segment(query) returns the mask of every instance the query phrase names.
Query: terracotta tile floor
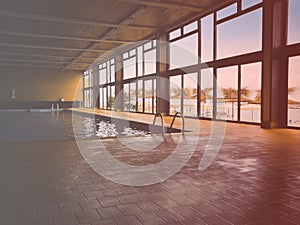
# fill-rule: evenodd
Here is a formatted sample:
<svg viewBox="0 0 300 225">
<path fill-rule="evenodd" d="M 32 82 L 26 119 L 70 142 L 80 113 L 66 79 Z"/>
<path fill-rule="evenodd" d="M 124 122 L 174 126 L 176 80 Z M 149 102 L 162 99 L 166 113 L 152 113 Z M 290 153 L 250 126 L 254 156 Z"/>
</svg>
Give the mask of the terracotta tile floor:
<svg viewBox="0 0 300 225">
<path fill-rule="evenodd" d="M 74 140 L 44 141 L 9 143 L 0 142 L 0 174 L 1 178 L 0 193 L 0 224 L 7 225 L 68 225 L 87 224 L 91 225 L 116 224 L 124 225 L 179 224 L 207 224 L 211 225 L 234 224 L 300 224 L 300 131 L 287 129 L 269 130 L 264 130 L 256 126 L 233 124 L 227 124 L 226 133 L 221 150 L 213 163 L 207 170 L 200 172 L 198 167 L 203 151 L 208 139 L 208 134 L 200 134 L 202 138 L 193 156 L 186 166 L 171 178 L 163 182 L 149 186 L 139 187 L 126 186 L 114 183 L 105 179 L 92 170 L 83 158 Z M 167 137 L 159 151 L 141 153 L 127 152 L 115 147 L 119 144 L 109 139 L 103 142 L 112 150 L 112 154 L 118 159 L 125 162 L 139 165 L 152 163 L 163 159 L 172 149 L 171 142 L 177 139 L 181 135 L 175 134 Z M 209 126 L 209 122 L 204 122 L 204 127 Z M 196 134 L 190 133 L 186 135 L 191 137 Z"/>
</svg>

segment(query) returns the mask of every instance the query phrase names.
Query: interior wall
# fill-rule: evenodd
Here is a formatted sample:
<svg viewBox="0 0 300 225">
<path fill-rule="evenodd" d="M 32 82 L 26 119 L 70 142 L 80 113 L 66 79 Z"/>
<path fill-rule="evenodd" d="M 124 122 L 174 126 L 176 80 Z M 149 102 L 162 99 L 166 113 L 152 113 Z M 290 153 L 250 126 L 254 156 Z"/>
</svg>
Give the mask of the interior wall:
<svg viewBox="0 0 300 225">
<path fill-rule="evenodd" d="M 20 67 L 16 68 L 12 67 L 0 66 L 0 102 L 5 102 L 12 101 L 12 89 L 16 90 L 15 91 L 15 101 L 57 101 L 62 98 L 66 101 L 82 101 L 82 94 L 77 95 L 75 100 L 74 97 L 77 87 L 79 88 L 78 93 L 82 93 L 81 89 L 82 89 L 81 81 L 82 75 L 79 71 L 66 71 L 54 70 L 42 68 L 38 68 Z"/>
</svg>

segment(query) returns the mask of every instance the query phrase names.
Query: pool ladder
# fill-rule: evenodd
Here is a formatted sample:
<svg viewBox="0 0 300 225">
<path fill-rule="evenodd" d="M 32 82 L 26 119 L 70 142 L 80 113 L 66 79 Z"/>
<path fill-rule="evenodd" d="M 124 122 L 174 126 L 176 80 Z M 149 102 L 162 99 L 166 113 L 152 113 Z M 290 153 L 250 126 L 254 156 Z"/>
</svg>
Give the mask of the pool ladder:
<svg viewBox="0 0 300 225">
<path fill-rule="evenodd" d="M 178 112 L 176 112 L 173 117 L 172 122 L 170 126 L 170 130 L 173 127 L 176 117 L 180 117 L 182 121 L 181 126 L 182 126 L 181 129 L 182 134 L 184 134 L 185 130 L 185 126 L 184 115 L 182 113 Z M 155 126 L 156 118 L 159 117 L 160 117 L 161 120 L 162 132 L 163 137 L 165 132 L 164 124 L 164 120 L 162 114 L 158 112 L 154 115 L 153 126 Z"/>
<path fill-rule="evenodd" d="M 178 112 L 176 112 L 173 117 L 172 124 L 171 122 L 170 129 L 172 128 L 176 118 L 177 117 L 179 116 L 180 117 L 182 121 L 181 122 L 181 131 L 184 135 L 185 129 L 185 124 L 184 115 L 182 113 Z"/>
<path fill-rule="evenodd" d="M 160 117 L 161 121 L 162 131 L 162 136 L 164 136 L 165 131 L 164 122 L 162 114 L 158 112 L 159 113 L 157 113 L 154 115 L 153 126 L 155 126 L 156 118 L 159 117 Z"/>
</svg>

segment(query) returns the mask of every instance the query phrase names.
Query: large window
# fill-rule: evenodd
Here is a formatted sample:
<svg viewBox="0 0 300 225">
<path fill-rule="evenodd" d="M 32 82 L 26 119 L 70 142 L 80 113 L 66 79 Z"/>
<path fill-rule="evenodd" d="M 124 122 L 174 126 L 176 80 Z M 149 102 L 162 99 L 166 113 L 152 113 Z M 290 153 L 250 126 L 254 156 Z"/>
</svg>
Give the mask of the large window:
<svg viewBox="0 0 300 225">
<path fill-rule="evenodd" d="M 261 61 L 256 63 L 245 64 L 238 66 L 233 66 L 229 67 L 221 68 L 217 70 L 217 83 L 218 87 L 217 96 L 218 108 L 217 118 L 222 119 L 226 118 L 227 120 L 248 122 L 259 123 L 261 122 Z"/>
<path fill-rule="evenodd" d="M 187 74 L 183 75 L 183 114 L 187 116 L 197 117 L 198 114 L 197 109 L 197 105 L 198 81 L 198 73 L 190 73 L 192 74 Z"/>
<path fill-rule="evenodd" d="M 213 116 L 213 96 L 214 84 L 214 80 L 213 69 L 212 68 L 209 68 L 201 70 L 200 75 L 200 84 L 201 90 L 198 96 L 199 99 L 200 97 L 200 117 L 207 118 L 212 118 Z"/>
<path fill-rule="evenodd" d="M 182 75 L 176 75 L 178 76 L 174 76 L 170 77 L 170 112 L 168 112 L 172 115 L 176 113 L 177 112 L 183 112 L 181 111 L 182 99 Z"/>
<path fill-rule="evenodd" d="M 289 72 L 288 91 L 288 125 L 291 126 L 296 127 L 300 127 L 300 56 L 295 56 L 297 57 L 291 57 L 289 60 Z"/>
<path fill-rule="evenodd" d="M 100 87 L 99 90 L 99 108 L 102 109 L 108 109 L 112 110 L 115 109 L 115 86 L 111 85 L 112 86 L 108 85 L 110 86 Z"/>
<path fill-rule="evenodd" d="M 115 81 L 115 60 L 113 59 L 111 59 L 99 65 L 99 83 L 100 85 L 108 83 L 111 83 Z"/>
<path fill-rule="evenodd" d="M 205 62 L 212 61 L 213 59 L 214 39 L 214 18 L 213 14 L 209 14 L 211 15 L 205 17 L 201 19 L 201 62 Z"/>
<path fill-rule="evenodd" d="M 83 75 L 83 82 L 84 88 L 89 88 L 93 86 L 93 71 L 94 70 L 90 69 L 86 71 L 85 71 Z"/>
<path fill-rule="evenodd" d="M 198 113 L 197 111 L 197 107 L 198 79 L 198 73 L 190 73 L 192 74 L 188 74 L 173 76 L 170 77 L 170 113 L 171 115 L 177 113 L 175 112 L 180 112 L 184 114 L 186 116 L 197 117 Z"/>
<path fill-rule="evenodd" d="M 222 119 L 225 115 L 227 119 L 228 120 L 232 120 L 236 121 L 238 118 L 238 66 L 233 66 L 231 67 L 221 68 L 217 70 L 217 86 L 218 84 L 217 99 L 218 108 L 217 115 L 217 119 Z"/>
<path fill-rule="evenodd" d="M 154 40 L 148 42 L 133 49 L 127 52 L 123 53 L 123 79 L 125 80 L 141 76 L 153 74 L 156 72 L 156 41 Z"/>
<path fill-rule="evenodd" d="M 151 113 L 155 113 L 156 111 L 156 79 L 150 78 L 140 79 L 129 83 L 125 83 L 123 86 L 123 102 L 124 108 L 123 106 L 124 111 L 138 112 Z"/>
<path fill-rule="evenodd" d="M 235 56 L 248 53 L 262 50 L 262 8 L 257 10 L 253 11 L 246 14 L 222 23 L 217 26 L 217 58 L 219 59 L 227 57 Z"/>
<path fill-rule="evenodd" d="M 154 113 L 156 112 L 156 79 L 153 79 L 153 76 L 156 72 L 156 41 L 152 40 L 145 43 L 123 54 L 123 81 L 124 79 L 123 87 L 123 107 L 124 111 Z"/>
<path fill-rule="evenodd" d="M 84 92 L 84 107 L 89 108 L 93 107 L 92 106 L 93 94 L 93 90 L 91 89 L 85 89 Z"/>
<path fill-rule="evenodd" d="M 115 79 L 115 71 L 116 73 L 115 59 L 113 58 L 104 62 L 99 65 L 99 108 L 102 109 L 107 109 L 111 110 L 115 109 L 115 83 L 114 85 Z"/>
<path fill-rule="evenodd" d="M 183 25 L 173 30 L 169 33 L 170 46 L 170 106 L 169 113 L 181 112 L 187 116 L 198 116 L 202 118 L 225 119 L 231 121 L 238 121 L 259 123 L 261 120 L 261 63 L 256 61 L 261 61 L 262 41 L 262 26 L 263 22 L 262 18 L 263 10 L 262 0 L 240 0 L 213 11 L 189 24 L 194 24 L 188 33 L 184 33 L 187 25 Z M 176 68 L 189 70 L 187 74 L 183 75 L 181 70 L 172 70 Z M 180 48 L 185 49 L 190 55 L 184 53 Z M 200 56 L 201 62 L 195 57 L 189 55 Z M 193 66 L 196 64 L 200 66 Z M 251 53 L 251 55 L 245 55 Z"/>
<path fill-rule="evenodd" d="M 84 86 L 83 93 L 84 107 L 91 108 L 93 104 L 93 89 L 92 91 L 93 85 L 93 71 L 92 69 L 88 69 L 88 70 L 84 72 L 83 77 L 83 88 Z"/>
<path fill-rule="evenodd" d="M 243 65 L 241 67 L 241 77 L 240 98 L 240 120 L 250 122 L 261 122 L 261 69 L 262 65 L 259 61 L 259 63 L 254 63 Z"/>
<path fill-rule="evenodd" d="M 300 43 L 300 31 L 299 27 L 300 15 L 300 1 L 298 0 L 289 0 L 289 11 L 288 30 L 288 44 Z"/>
<path fill-rule="evenodd" d="M 170 46 L 170 69 L 179 68 L 191 65 L 198 64 L 198 21 L 195 21 L 182 27 L 174 31 L 173 31 L 169 34 Z"/>
</svg>

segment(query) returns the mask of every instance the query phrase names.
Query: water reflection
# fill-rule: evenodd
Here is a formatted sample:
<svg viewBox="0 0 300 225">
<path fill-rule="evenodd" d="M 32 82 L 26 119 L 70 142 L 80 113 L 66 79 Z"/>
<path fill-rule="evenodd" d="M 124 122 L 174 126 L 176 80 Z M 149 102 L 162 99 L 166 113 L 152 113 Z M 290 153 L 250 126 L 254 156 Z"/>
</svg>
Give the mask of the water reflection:
<svg viewBox="0 0 300 225">
<path fill-rule="evenodd" d="M 102 121 L 95 123 L 94 118 L 87 117 L 83 117 L 83 132 L 85 137 L 94 137 L 96 136 L 102 138 L 112 137 L 121 136 L 138 136 L 142 135 L 143 136 L 147 134 L 148 132 L 133 128 L 129 127 L 123 127 L 123 129 L 119 130 L 117 130 L 116 124 L 114 124 L 109 121 Z"/>
</svg>

